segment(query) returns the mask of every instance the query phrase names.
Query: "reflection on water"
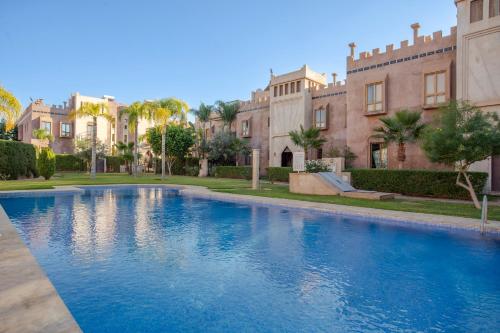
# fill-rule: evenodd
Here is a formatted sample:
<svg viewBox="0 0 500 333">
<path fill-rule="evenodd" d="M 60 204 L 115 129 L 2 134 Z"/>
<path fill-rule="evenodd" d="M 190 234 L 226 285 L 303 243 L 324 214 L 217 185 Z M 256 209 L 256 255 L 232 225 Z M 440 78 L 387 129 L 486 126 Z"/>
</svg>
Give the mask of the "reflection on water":
<svg viewBox="0 0 500 333">
<path fill-rule="evenodd" d="M 1 203 L 85 332 L 230 331 L 336 331 L 340 332 L 417 331 L 467 332 L 472 331 L 500 331 L 500 241 L 438 231 L 407 229 L 341 217 L 321 215 L 278 208 L 213 201 L 180 196 L 171 191 L 149 187 L 132 189 L 92 189 L 83 194 L 24 198 L 0 198 Z"/>
</svg>

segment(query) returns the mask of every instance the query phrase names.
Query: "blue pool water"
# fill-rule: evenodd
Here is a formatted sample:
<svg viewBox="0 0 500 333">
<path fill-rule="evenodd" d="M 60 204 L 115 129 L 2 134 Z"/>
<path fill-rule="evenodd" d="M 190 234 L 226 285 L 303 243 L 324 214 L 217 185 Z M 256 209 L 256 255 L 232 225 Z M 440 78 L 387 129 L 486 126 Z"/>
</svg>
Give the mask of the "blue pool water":
<svg viewBox="0 0 500 333">
<path fill-rule="evenodd" d="M 86 332 L 348 332 L 500 332 L 500 240 L 474 234 L 381 224 L 360 219 L 248 204 L 240 204 L 185 197 L 170 191 L 154 188 L 88 189 L 85 194 L 71 194 L 30 197 L 0 198 L 1 204 L 81 327 Z"/>
</svg>

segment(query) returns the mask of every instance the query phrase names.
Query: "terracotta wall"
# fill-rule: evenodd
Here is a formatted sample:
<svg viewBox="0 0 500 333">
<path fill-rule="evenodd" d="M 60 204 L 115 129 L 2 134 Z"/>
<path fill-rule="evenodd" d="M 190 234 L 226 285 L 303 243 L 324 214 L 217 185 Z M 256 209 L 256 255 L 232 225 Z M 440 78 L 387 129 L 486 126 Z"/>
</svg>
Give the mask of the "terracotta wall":
<svg viewBox="0 0 500 333">
<path fill-rule="evenodd" d="M 402 42 L 399 49 L 394 49 L 393 45 L 388 45 L 383 54 L 377 48 L 370 53 L 362 52 L 357 60 L 349 56 L 347 60 L 347 144 L 358 157 L 354 162 L 354 167 L 361 168 L 370 167 L 370 143 L 378 141 L 372 138 L 373 129 L 381 124 L 379 120 L 380 116 L 392 116 L 398 111 L 404 109 L 423 110 L 423 120 L 429 122 L 438 111 L 437 106 L 424 106 L 424 75 L 430 72 L 446 70 L 446 100 L 455 97 L 455 85 L 456 29 L 452 27 L 450 36 L 443 37 L 440 31 L 430 36 L 418 36 L 410 46 L 407 40 Z M 384 112 L 377 114 L 368 114 L 365 104 L 367 83 L 383 82 Z M 417 144 L 409 144 L 407 150 L 407 158 L 404 168 L 428 168 L 439 169 L 445 166 L 430 163 Z M 397 147 L 392 145 L 388 147 L 388 168 L 397 168 Z"/>
</svg>

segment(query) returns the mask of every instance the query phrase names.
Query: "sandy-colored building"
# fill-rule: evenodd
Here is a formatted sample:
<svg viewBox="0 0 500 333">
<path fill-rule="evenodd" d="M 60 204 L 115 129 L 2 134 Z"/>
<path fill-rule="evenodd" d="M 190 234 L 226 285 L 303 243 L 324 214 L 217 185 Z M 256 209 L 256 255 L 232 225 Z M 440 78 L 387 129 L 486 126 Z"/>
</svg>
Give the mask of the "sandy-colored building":
<svg viewBox="0 0 500 333">
<path fill-rule="evenodd" d="M 93 119 L 90 117 L 86 117 L 71 119 L 69 115 L 71 111 L 79 108 L 84 103 L 88 103 L 107 104 L 109 114 L 113 116 L 115 122 L 111 122 L 102 117 L 98 117 L 97 122 L 97 140 L 108 148 L 110 154 L 116 143 L 121 142 L 127 143 L 133 141 L 135 135 L 142 135 L 151 125 L 149 121 L 145 120 L 140 121 L 138 128 L 138 134 L 134 133 L 128 126 L 128 118 L 125 116 L 120 119 L 119 112 L 127 105 L 117 102 L 113 96 L 104 96 L 101 98 L 81 95 L 78 92 L 71 95 L 71 97 L 61 105 L 46 105 L 41 98 L 31 103 L 24 111 L 17 122 L 18 130 L 18 139 L 21 141 L 34 144 L 38 146 L 45 146 L 50 145 L 54 152 L 59 154 L 68 153 L 74 153 L 76 142 L 81 139 L 87 139 L 91 137 L 93 129 Z M 54 138 L 53 142 L 39 142 L 33 135 L 33 130 L 42 128 L 47 130 Z"/>
<path fill-rule="evenodd" d="M 381 140 L 373 138 L 373 129 L 380 125 L 380 116 L 393 116 L 397 111 L 405 109 L 422 111 L 423 121 L 430 122 L 439 110 L 440 105 L 455 99 L 470 101 L 486 111 L 500 112 L 500 0 L 455 0 L 457 7 L 457 27 L 453 27 L 444 35 L 440 30 L 428 36 L 419 35 L 419 23 L 411 24 L 413 35 L 412 41 L 404 40 L 396 47 L 392 44 L 356 55 L 356 43 L 349 44 L 344 82 L 338 82 L 336 73 L 332 74 L 333 80 L 329 81 L 326 74 L 315 72 L 306 65 L 293 72 L 277 75 L 271 74 L 267 87 L 253 92 L 250 100 L 240 102 L 240 111 L 232 130 L 238 137 L 247 138 L 252 148 L 261 148 L 261 173 L 269 166 L 291 166 L 293 158 L 293 153 L 302 150 L 291 142 L 288 132 L 301 128 L 318 127 L 327 141 L 320 150 L 309 152 L 309 158 L 327 157 L 332 150 L 342 151 L 346 146 L 357 156 L 352 165 L 357 168 L 398 168 L 397 147 L 392 145 L 386 146 Z M 405 168 L 422 169 L 445 169 L 450 167 L 429 162 L 418 144 L 407 144 Z M 493 157 L 474 166 L 475 170 L 487 171 L 491 176 L 487 188 L 500 192 L 500 157 Z M 222 129 L 222 122 L 214 115 L 209 124 L 205 125 L 210 136 Z M 249 157 L 239 162 L 249 164 Z"/>
<path fill-rule="evenodd" d="M 456 86 L 457 99 L 466 100 L 480 107 L 487 112 L 497 112 L 500 116 L 500 0 L 455 0 L 457 8 L 457 62 L 456 71 L 457 75 Z M 500 191 L 500 155 L 475 164 L 473 170 L 488 172 L 491 176 L 488 182 L 487 187 L 495 191 Z"/>
</svg>

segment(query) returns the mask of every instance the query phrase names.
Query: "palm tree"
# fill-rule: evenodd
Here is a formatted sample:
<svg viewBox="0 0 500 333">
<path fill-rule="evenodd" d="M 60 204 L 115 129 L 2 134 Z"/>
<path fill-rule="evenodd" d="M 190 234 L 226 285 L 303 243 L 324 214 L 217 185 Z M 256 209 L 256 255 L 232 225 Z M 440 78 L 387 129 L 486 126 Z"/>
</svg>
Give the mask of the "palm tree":
<svg viewBox="0 0 500 333">
<path fill-rule="evenodd" d="M 405 110 L 397 111 L 393 117 L 382 117 L 379 119 L 383 124 L 382 126 L 375 128 L 373 137 L 383 139 L 386 144 L 393 143 L 398 143 L 398 149 L 397 156 L 398 162 L 398 168 L 401 170 L 406 159 L 406 144 L 413 142 L 421 138 L 423 131 L 426 126 L 425 124 L 421 123 L 421 112 Z"/>
<path fill-rule="evenodd" d="M 201 103 L 199 109 L 192 109 L 191 111 L 195 116 L 202 124 L 202 145 L 205 145 L 207 139 L 206 136 L 206 122 L 210 122 L 210 118 L 211 114 L 213 111 L 214 107 L 211 105 L 207 105 L 203 103 Z M 202 152 L 203 156 L 202 157 L 204 158 L 205 153 L 204 149 Z"/>
<path fill-rule="evenodd" d="M 239 102 L 237 101 L 229 102 L 217 101 L 216 103 L 216 107 L 215 109 L 217 113 L 221 118 L 224 124 L 224 127 L 228 127 L 230 133 L 232 124 L 236 119 L 239 108 Z"/>
<path fill-rule="evenodd" d="M 119 115 L 119 119 L 121 120 L 123 116 L 127 116 L 128 125 L 134 135 L 133 164 L 132 168 L 132 172 L 135 177 L 137 176 L 138 158 L 138 125 L 140 120 L 146 117 L 146 109 L 142 103 L 138 102 L 131 103 L 131 105 L 124 109 L 120 110 Z"/>
<path fill-rule="evenodd" d="M 38 129 L 34 129 L 32 133 L 33 137 L 39 140 L 40 144 L 37 148 L 38 148 L 39 151 L 41 148 L 41 143 L 48 143 L 53 142 L 54 138 L 52 134 L 50 134 L 45 128 L 42 128 Z"/>
<path fill-rule="evenodd" d="M 161 144 L 162 146 L 161 152 L 162 174 L 161 178 L 163 181 L 165 177 L 166 143 L 166 136 L 167 126 L 173 123 L 185 124 L 187 120 L 186 118 L 189 107 L 187 103 L 179 99 L 173 98 L 168 98 L 157 101 L 146 103 L 145 108 L 149 115 L 149 116 L 161 130 L 162 140 Z"/>
<path fill-rule="evenodd" d="M 135 162 L 134 158 L 136 157 L 134 155 L 135 151 L 134 146 L 134 142 L 124 143 L 120 141 L 116 144 L 115 145 L 118 151 L 120 156 L 126 164 L 126 167 L 130 175 L 133 171 L 133 166 L 131 169 L 130 165 L 133 160 Z"/>
<path fill-rule="evenodd" d="M 21 105 L 14 95 L 0 86 L 0 116 L 3 116 L 5 119 L 5 131 L 11 130 L 14 126 L 15 122 L 19 115 L 21 110 Z"/>
<path fill-rule="evenodd" d="M 92 137 L 92 145 L 91 168 L 91 178 L 94 179 L 96 175 L 96 156 L 97 134 L 97 120 L 99 116 L 106 119 L 111 123 L 115 122 L 113 116 L 108 113 L 109 108 L 107 103 L 89 103 L 82 103 L 79 108 L 70 112 L 70 118 L 74 119 L 84 117 L 92 117 L 93 124 Z"/>
<path fill-rule="evenodd" d="M 320 129 L 318 128 L 312 127 L 306 130 L 300 124 L 300 131 L 290 131 L 289 134 L 293 143 L 298 146 L 304 149 L 304 153 L 306 161 L 308 158 L 308 153 L 309 149 L 317 149 L 321 148 L 322 144 L 326 142 L 326 140 L 320 137 Z"/>
</svg>

